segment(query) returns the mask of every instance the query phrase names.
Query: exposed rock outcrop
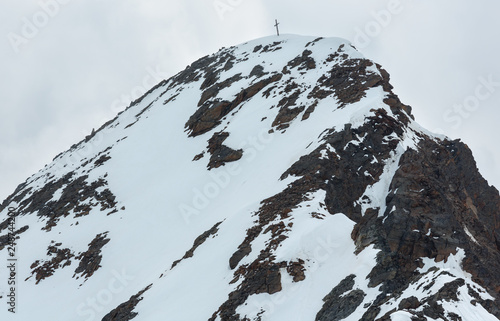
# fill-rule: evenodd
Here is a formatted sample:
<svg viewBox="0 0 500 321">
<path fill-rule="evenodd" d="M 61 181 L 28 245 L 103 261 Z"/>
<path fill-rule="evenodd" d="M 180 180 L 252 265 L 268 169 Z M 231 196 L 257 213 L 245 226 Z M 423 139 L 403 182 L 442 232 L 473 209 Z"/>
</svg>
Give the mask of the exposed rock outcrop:
<svg viewBox="0 0 500 321">
<path fill-rule="evenodd" d="M 218 168 L 228 162 L 233 162 L 239 160 L 243 155 L 243 150 L 241 149 L 235 150 L 223 144 L 224 141 L 229 137 L 229 133 L 225 132 L 219 132 L 221 133 L 216 133 L 209 139 L 208 144 L 208 151 L 211 155 L 210 160 L 208 164 L 208 169 Z"/>
<path fill-rule="evenodd" d="M 151 288 L 152 284 L 132 296 L 131 296 L 129 300 L 121 304 L 116 308 L 103 317 L 101 321 L 128 321 L 134 319 L 138 314 L 137 312 L 133 312 L 138 303 L 143 299 L 142 295 Z"/>
</svg>

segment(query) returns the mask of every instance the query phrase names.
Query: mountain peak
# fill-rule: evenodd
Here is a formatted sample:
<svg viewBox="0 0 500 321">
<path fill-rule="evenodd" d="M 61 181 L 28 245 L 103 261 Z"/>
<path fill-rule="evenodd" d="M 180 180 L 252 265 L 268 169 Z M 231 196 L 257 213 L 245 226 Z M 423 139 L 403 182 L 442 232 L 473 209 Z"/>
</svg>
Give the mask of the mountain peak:
<svg viewBox="0 0 500 321">
<path fill-rule="evenodd" d="M 500 196 L 480 175 L 467 145 L 427 132 L 416 123 L 410 109 L 393 91 L 388 72 L 376 63 L 363 57 L 349 42 L 338 38 L 320 38 L 285 35 L 256 40 L 201 58 L 170 79 L 162 81 L 126 109 L 19 186 L 0 208 L 0 254 L 9 255 L 9 238 L 18 237 L 15 247 L 23 261 L 17 266 L 17 292 L 24 294 L 18 313 L 26 320 L 34 317 L 31 311 L 51 320 L 318 320 L 322 321 L 345 320 L 498 320 L 500 252 Z M 9 300 L 8 293 L 0 293 L 0 300 Z M 50 302 L 39 301 L 41 297 L 51 298 Z M 0 278 L 9 279 L 3 271 Z"/>
</svg>

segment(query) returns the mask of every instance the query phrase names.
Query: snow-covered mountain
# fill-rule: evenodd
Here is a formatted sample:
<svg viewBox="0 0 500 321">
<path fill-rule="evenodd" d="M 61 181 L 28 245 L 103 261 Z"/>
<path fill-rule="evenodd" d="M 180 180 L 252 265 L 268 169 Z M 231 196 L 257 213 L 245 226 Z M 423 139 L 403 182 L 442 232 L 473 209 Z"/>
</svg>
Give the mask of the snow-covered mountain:
<svg viewBox="0 0 500 321">
<path fill-rule="evenodd" d="M 264 38 L 227 49 L 200 59 L 175 76 L 158 84 L 124 111 L 27 180 L 0 206 L 0 282 L 0 320 L 49 320 L 54 321 L 131 320 L 138 321 L 261 320 L 384 320 L 403 321 L 418 320 L 487 321 L 500 319 L 500 196 L 480 175 L 467 145 L 430 133 L 415 123 L 410 106 L 404 105 L 392 91 L 387 71 L 366 58 L 344 39 L 286 36 Z"/>
</svg>

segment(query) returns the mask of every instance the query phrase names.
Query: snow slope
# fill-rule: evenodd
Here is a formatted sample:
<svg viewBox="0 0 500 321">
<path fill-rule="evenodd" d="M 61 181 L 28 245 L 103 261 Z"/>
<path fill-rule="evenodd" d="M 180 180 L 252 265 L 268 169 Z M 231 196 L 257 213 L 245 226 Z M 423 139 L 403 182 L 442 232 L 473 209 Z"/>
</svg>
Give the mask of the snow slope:
<svg viewBox="0 0 500 321">
<path fill-rule="evenodd" d="M 209 99 L 236 100 L 243 90 L 276 73 L 282 74 L 282 78 L 266 86 L 222 118 L 217 126 L 193 137 L 185 124 L 197 110 L 206 77 L 202 75 L 187 82 L 174 77 L 161 83 L 93 135 L 55 158 L 53 162 L 31 177 L 6 202 L 0 216 L 2 221 L 7 218 L 9 206 L 17 209 L 16 230 L 29 225 L 16 242 L 17 274 L 15 315 L 8 311 L 8 269 L 0 269 L 0 320 L 90 321 L 103 319 L 111 311 L 150 285 L 134 308 L 135 320 L 225 320 L 219 308 L 246 280 L 244 274 L 237 278 L 235 271 L 250 266 L 277 236 L 270 232 L 260 232 L 251 242 L 251 251 L 232 269 L 228 261 L 245 239 L 247 231 L 255 226 L 263 201 L 283 191 L 300 178 L 294 175 L 282 176 L 294 163 L 322 146 L 328 130 L 342 132 L 348 123 L 352 129 L 360 129 L 377 108 L 385 110 L 390 117 L 399 118 L 384 101 L 389 94 L 380 86 L 369 87 L 359 101 L 345 105 L 333 93 L 321 98 L 307 119 L 302 120 L 306 110 L 301 111 L 281 129 L 272 122 L 278 117 L 283 96 L 298 88 L 302 91 L 294 106 L 311 106 L 317 99 L 311 96 L 319 79 L 343 59 L 365 59 L 345 40 L 335 38 L 319 39 L 297 36 L 283 36 L 260 39 L 223 50 L 214 57 L 222 57 L 227 53 L 238 58 L 231 67 L 225 68 L 222 58 L 211 64 L 220 70 L 217 80 L 236 79 Z M 356 223 L 347 213 L 330 213 L 325 203 L 326 190 L 318 189 L 312 191 L 287 214 L 264 223 L 265 228 L 281 222 L 287 227 L 282 234 L 287 237 L 270 250 L 273 262 L 302 262 L 304 279 L 296 282 L 285 266 L 279 269 L 281 290 L 253 293 L 235 308 L 241 320 L 314 320 L 324 304 L 323 299 L 343 280 L 354 274 L 354 289 L 365 293 L 360 304 L 343 320 L 360 320 L 381 292 L 380 286 L 370 286 L 369 274 L 377 264 L 378 249 L 371 244 L 359 252 L 351 235 Z M 421 300 L 448 282 L 459 277 L 465 280 L 457 302 L 447 302 L 445 308 L 456 313 L 464 320 L 498 320 L 467 294 L 467 285 L 478 290 L 485 301 L 494 299 L 460 265 L 464 253 L 460 252 L 443 264 L 427 258 L 421 272 L 426 276 L 410 286 L 399 299 L 393 298 L 381 306 L 379 318 L 397 307 L 403 298 L 414 296 Z M 83 185 L 105 180 L 90 196 L 77 197 L 70 202 L 90 208 L 87 214 L 81 215 L 81 208 L 74 207 L 47 229 L 48 218 L 23 202 L 51 183 L 62 179 L 70 173 L 72 178 L 85 177 Z M 411 118 L 401 136 L 386 137 L 399 141 L 388 159 L 372 159 L 384 168 L 377 182 L 368 186 L 359 202 L 366 198 L 372 201 L 363 205 L 362 214 L 371 208 L 379 208 L 379 217 L 386 214 L 385 201 L 401 157 L 409 149 L 415 150 L 423 135 L 437 141 L 445 138 L 424 133 Z M 244 152 L 239 160 L 208 170 L 210 154 L 207 140 L 220 131 L 230 134 L 223 145 Z M 89 277 L 75 271 L 79 264 L 78 255 L 90 249 L 90 244 L 100 234 L 110 240 L 100 248 L 100 266 Z M 33 274 L 37 262 L 48 262 L 58 254 L 48 251 L 50 246 L 69 250 L 74 256 L 54 263 L 53 274 L 38 281 Z M 316 63 L 316 68 L 287 67 L 291 73 L 281 73 L 289 62 L 302 55 L 306 47 Z M 182 258 L 200 235 L 209 230 L 213 232 L 186 257 L 173 267 L 174 262 Z M 114 206 L 103 209 L 99 194 L 108 190 L 114 195 Z M 69 182 L 64 182 L 48 199 L 56 203 L 62 199 Z M 390 313 L 390 320 L 411 320 L 412 312 L 400 310 Z M 426 292 L 420 287 L 439 275 L 437 283 Z M 331 145 L 322 152 L 325 160 L 337 153 Z M 7 262 L 9 250 L 6 246 L 0 253 L 0 262 Z M 256 65 L 260 65 L 266 76 L 251 75 Z M 374 65 L 367 67 L 368 72 L 382 76 L 380 70 Z M 363 138 L 357 136 L 350 145 L 359 145 Z M 101 165 L 95 164 L 104 154 L 106 159 Z M 328 59 L 337 51 L 342 54 L 334 59 Z"/>
</svg>

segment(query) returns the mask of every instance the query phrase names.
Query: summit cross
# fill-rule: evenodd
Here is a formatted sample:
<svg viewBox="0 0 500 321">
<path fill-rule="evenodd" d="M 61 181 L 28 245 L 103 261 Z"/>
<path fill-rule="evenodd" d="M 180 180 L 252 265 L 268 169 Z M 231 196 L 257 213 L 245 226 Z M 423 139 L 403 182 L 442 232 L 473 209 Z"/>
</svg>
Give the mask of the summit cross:
<svg viewBox="0 0 500 321">
<path fill-rule="evenodd" d="M 279 32 L 279 24 L 276 18 L 275 23 L 275 25 L 277 32 L 278 37 L 280 35 Z"/>
</svg>

